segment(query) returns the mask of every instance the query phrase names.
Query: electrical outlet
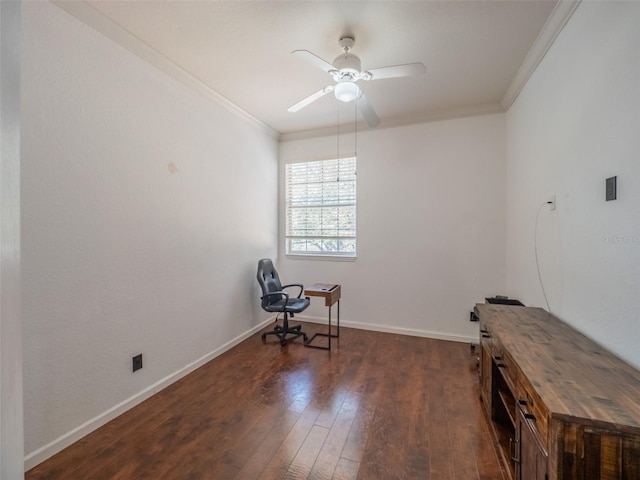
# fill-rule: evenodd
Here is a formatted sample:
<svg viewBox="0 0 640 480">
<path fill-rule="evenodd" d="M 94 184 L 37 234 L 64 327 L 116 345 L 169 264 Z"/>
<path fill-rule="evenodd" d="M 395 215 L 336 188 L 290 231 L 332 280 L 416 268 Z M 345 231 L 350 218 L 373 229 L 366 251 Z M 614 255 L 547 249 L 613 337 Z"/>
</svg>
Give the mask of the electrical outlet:
<svg viewBox="0 0 640 480">
<path fill-rule="evenodd" d="M 553 195 L 549 198 L 548 202 L 550 206 L 550 210 L 555 210 L 556 208 L 556 197 L 557 196 Z"/>
<path fill-rule="evenodd" d="M 132 364 L 133 372 L 138 371 L 136 370 L 142 369 L 143 365 L 142 360 L 142 354 L 141 354 L 134 356 L 132 359 Z"/>
</svg>

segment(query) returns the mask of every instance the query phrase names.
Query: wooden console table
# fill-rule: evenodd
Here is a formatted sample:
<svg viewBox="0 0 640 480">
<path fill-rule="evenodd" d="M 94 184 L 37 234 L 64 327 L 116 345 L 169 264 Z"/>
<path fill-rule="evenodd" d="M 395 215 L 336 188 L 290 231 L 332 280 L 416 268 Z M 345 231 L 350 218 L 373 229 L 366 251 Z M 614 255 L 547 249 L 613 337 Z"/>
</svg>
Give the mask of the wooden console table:
<svg viewBox="0 0 640 480">
<path fill-rule="evenodd" d="M 475 310 L 480 322 L 481 343 L 480 368 L 481 399 L 490 418 L 500 454 L 511 477 L 516 480 L 595 480 L 640 479 L 640 372 L 543 309 L 501 305 L 477 304 Z"/>
<path fill-rule="evenodd" d="M 304 294 L 306 296 L 315 296 L 325 298 L 325 306 L 328 306 L 328 333 L 315 333 L 304 345 L 308 347 L 327 350 L 331 350 L 331 338 L 339 338 L 340 320 L 340 309 L 341 285 L 327 284 L 314 284 L 313 286 L 305 289 Z M 337 303 L 337 325 L 336 334 L 332 334 L 331 315 L 332 306 Z M 313 340 L 318 336 L 328 338 L 328 346 L 324 346 L 312 345 Z"/>
</svg>

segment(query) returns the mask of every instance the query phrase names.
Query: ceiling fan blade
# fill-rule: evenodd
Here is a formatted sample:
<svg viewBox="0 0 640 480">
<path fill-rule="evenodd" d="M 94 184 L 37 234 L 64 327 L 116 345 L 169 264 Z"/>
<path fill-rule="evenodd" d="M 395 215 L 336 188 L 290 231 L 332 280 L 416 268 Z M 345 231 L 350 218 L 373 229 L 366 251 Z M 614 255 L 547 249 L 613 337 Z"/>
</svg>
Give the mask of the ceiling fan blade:
<svg viewBox="0 0 640 480">
<path fill-rule="evenodd" d="M 360 97 L 356 101 L 357 106 L 365 120 L 370 128 L 376 127 L 380 122 L 380 120 L 367 99 L 363 92 Z"/>
<path fill-rule="evenodd" d="M 324 60 L 311 52 L 306 50 L 295 50 L 291 53 L 298 57 L 314 65 L 328 73 L 337 69 L 334 66 Z"/>
<path fill-rule="evenodd" d="M 394 66 L 384 67 L 373 69 L 367 71 L 372 77 L 363 79 L 367 80 L 373 80 L 391 78 L 412 76 L 423 75 L 426 71 L 426 66 L 422 63 L 409 63 L 411 64 L 406 64 Z"/>
<path fill-rule="evenodd" d="M 334 90 L 334 85 L 329 85 L 305 98 L 287 109 L 290 112 L 296 112 L 301 109 L 305 107 L 311 103 Z"/>
</svg>

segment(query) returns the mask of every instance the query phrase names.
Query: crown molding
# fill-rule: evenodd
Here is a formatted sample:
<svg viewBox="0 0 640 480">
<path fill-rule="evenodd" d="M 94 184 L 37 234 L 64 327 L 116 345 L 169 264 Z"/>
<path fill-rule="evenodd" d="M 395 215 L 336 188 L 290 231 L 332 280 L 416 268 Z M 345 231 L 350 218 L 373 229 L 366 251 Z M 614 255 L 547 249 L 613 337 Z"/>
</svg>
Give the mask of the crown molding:
<svg viewBox="0 0 640 480">
<path fill-rule="evenodd" d="M 363 121 L 356 124 L 341 125 L 339 130 L 339 134 L 352 133 L 355 131 L 362 132 L 371 131 L 425 123 L 492 114 L 501 113 L 505 113 L 501 105 L 497 103 L 460 108 L 426 112 L 411 116 L 404 116 L 385 119 L 375 128 L 369 128 Z M 336 126 L 285 133 L 280 134 L 280 142 L 283 142 L 338 135 L 338 130 Z"/>
<path fill-rule="evenodd" d="M 519 68 L 510 85 L 504 95 L 501 101 L 501 105 L 505 111 L 509 109 L 520 93 L 550 48 L 581 2 L 581 0 L 559 0 L 540 32 Z"/>
<path fill-rule="evenodd" d="M 242 118 L 250 124 L 260 129 L 275 140 L 285 141 L 334 135 L 338 132 L 336 126 L 285 133 L 280 133 L 241 108 L 128 31 L 82 0 L 51 0 L 54 4 L 139 57 L 211 101 Z M 559 0 L 518 70 L 499 104 L 491 104 L 424 113 L 412 116 L 384 119 L 376 129 L 387 128 L 458 118 L 504 112 L 509 109 L 555 40 L 575 11 L 582 0 Z M 340 132 L 354 132 L 356 125 L 340 127 Z M 369 131 L 368 126 L 364 122 L 357 125 L 358 131 Z"/>
<path fill-rule="evenodd" d="M 216 104 L 237 115 L 254 126 L 262 130 L 274 139 L 278 141 L 281 134 L 233 103 L 200 80 L 176 64 L 153 48 L 84 1 L 72 0 L 51 0 L 54 4 L 139 57 Z"/>
</svg>

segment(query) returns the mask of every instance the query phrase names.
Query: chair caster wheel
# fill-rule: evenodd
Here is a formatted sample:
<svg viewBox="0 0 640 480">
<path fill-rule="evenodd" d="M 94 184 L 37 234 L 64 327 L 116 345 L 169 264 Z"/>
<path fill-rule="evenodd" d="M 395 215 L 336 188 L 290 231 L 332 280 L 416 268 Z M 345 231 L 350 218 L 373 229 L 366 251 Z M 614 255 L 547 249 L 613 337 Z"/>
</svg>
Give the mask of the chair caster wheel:
<svg viewBox="0 0 640 480">
<path fill-rule="evenodd" d="M 266 340 L 266 334 L 263 334 L 261 337 L 263 342 L 267 341 Z"/>
<path fill-rule="evenodd" d="M 308 341 L 308 337 L 305 333 L 303 336 L 303 339 L 306 344 Z"/>
</svg>

